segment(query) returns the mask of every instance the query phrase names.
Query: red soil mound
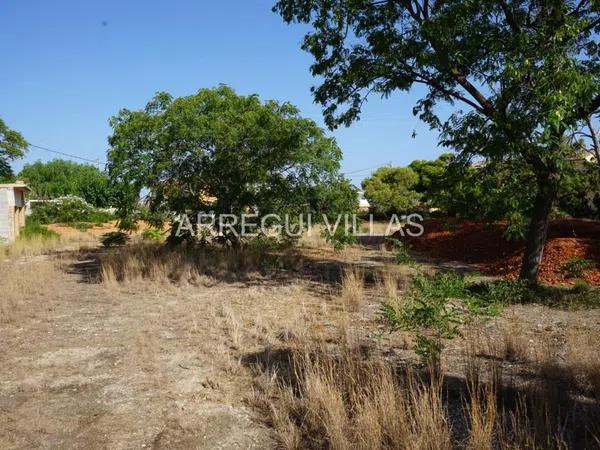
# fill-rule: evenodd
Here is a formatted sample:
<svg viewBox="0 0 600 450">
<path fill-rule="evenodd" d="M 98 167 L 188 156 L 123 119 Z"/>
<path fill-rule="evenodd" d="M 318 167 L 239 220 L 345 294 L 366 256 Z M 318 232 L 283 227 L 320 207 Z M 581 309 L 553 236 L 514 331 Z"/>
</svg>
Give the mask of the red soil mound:
<svg viewBox="0 0 600 450">
<path fill-rule="evenodd" d="M 488 224 L 483 222 L 451 219 L 432 219 L 424 221 L 425 232 L 422 236 L 410 238 L 400 236 L 398 232 L 393 237 L 408 242 L 415 251 L 432 257 L 469 263 L 475 265 L 481 273 L 514 278 L 518 276 L 525 242 L 507 242 L 503 236 L 507 225 L 503 223 Z M 593 260 L 597 267 L 585 274 L 584 279 L 591 284 L 600 285 L 600 221 L 570 219 L 551 221 L 540 272 L 540 280 L 549 284 L 566 283 L 574 283 L 559 268 L 573 258 L 583 258 Z"/>
</svg>

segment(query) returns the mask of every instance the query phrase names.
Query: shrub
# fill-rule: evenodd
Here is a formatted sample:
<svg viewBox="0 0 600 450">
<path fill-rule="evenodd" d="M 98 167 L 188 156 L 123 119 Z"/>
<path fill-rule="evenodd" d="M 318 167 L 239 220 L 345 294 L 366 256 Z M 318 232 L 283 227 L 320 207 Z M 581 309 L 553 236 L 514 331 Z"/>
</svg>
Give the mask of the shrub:
<svg viewBox="0 0 600 450">
<path fill-rule="evenodd" d="M 110 232 L 103 234 L 100 238 L 101 243 L 105 247 L 121 246 L 126 244 L 131 239 L 127 234 L 119 231 L 113 231 L 115 232 Z"/>
<path fill-rule="evenodd" d="M 397 239 L 391 239 L 390 237 L 389 241 L 391 242 L 393 249 L 395 253 L 395 257 L 397 264 L 413 264 L 414 260 L 409 253 L 409 247 L 401 241 Z"/>
<path fill-rule="evenodd" d="M 36 237 L 41 237 L 45 239 L 51 239 L 60 237 L 56 232 L 48 229 L 44 226 L 38 221 L 32 218 L 28 218 L 25 225 L 22 229 L 20 233 L 20 237 L 25 240 L 29 240 Z"/>
<path fill-rule="evenodd" d="M 57 223 L 63 223 L 70 224 L 80 222 L 104 223 L 112 219 L 112 214 L 105 212 L 94 207 L 81 198 L 73 196 L 69 196 L 50 201 L 36 204 L 33 210 L 32 218 L 42 224 Z"/>
<path fill-rule="evenodd" d="M 384 306 L 383 314 L 392 324 L 394 328 L 417 332 L 414 347 L 414 351 L 426 361 L 436 367 L 443 347 L 443 339 L 450 339 L 460 335 L 458 326 L 463 322 L 462 312 L 454 305 L 447 300 L 451 298 L 464 298 L 467 294 L 463 277 L 448 273 L 430 277 L 420 274 L 416 277 L 407 299 L 399 308 L 388 304 Z"/>
<path fill-rule="evenodd" d="M 352 230 L 348 230 L 342 226 L 338 226 L 332 234 L 327 228 L 322 231 L 322 235 L 328 243 L 333 245 L 334 250 L 338 251 L 348 246 L 353 245 L 357 243 L 357 239 L 355 235 Z"/>
<path fill-rule="evenodd" d="M 162 231 L 157 229 L 150 228 L 145 230 L 142 233 L 142 238 L 145 240 L 161 241 L 164 237 Z"/>
<path fill-rule="evenodd" d="M 571 258 L 568 262 L 564 264 L 560 267 L 560 271 L 564 273 L 569 278 L 582 278 L 585 272 L 592 270 L 595 266 L 594 261 L 588 259 L 576 258 Z"/>
</svg>

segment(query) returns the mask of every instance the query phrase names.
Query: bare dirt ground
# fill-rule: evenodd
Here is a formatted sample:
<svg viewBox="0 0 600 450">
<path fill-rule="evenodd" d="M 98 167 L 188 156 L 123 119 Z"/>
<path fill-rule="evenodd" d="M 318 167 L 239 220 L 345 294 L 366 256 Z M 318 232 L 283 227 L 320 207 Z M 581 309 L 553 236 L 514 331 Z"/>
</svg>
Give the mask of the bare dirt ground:
<svg viewBox="0 0 600 450">
<path fill-rule="evenodd" d="M 0 321 L 0 449 L 8 448 L 170 448 L 185 449 L 276 448 L 278 440 L 261 415 L 252 407 L 255 390 L 253 358 L 270 349 L 280 348 L 299 334 L 322 333 L 334 339 L 341 329 L 355 332 L 366 345 L 386 359 L 416 361 L 407 333 L 389 333 L 389 326 L 382 321 L 380 311 L 385 294 L 376 279 L 366 279 L 366 288 L 357 307 L 348 313 L 340 300 L 339 265 L 349 261 L 367 268 L 376 265 L 397 272 L 401 291 L 412 268 L 386 265 L 394 256 L 375 248 L 350 250 L 341 254 L 306 251 L 307 259 L 301 272 L 278 271 L 264 275 L 258 273 L 239 279 L 206 278 L 194 283 L 125 282 L 113 287 L 97 281 L 96 250 L 53 257 L 41 256 L 11 262 L 11 268 L 3 271 L 0 280 L 0 294 L 20 291 L 19 297 L 3 312 L 6 320 Z M 568 337 L 572 330 L 600 330 L 600 311 L 561 311 L 534 305 L 509 307 L 499 318 L 480 324 L 468 332 L 479 344 L 477 351 L 483 359 L 493 357 L 491 347 L 515 335 L 519 339 L 513 344 L 525 357 L 503 362 L 510 373 L 528 373 L 528 362 L 540 358 L 551 348 L 564 360 Z M 460 373 L 467 341 L 457 340 L 449 344 L 443 362 L 447 373 Z M 17 285 L 8 278 L 26 273 L 24 285 Z"/>
</svg>

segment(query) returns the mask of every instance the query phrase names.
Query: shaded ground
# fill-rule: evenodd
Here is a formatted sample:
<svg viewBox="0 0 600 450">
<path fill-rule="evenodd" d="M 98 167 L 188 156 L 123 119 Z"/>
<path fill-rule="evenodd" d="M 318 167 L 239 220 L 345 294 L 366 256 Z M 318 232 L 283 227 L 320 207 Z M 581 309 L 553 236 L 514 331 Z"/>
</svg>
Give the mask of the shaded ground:
<svg viewBox="0 0 600 450">
<path fill-rule="evenodd" d="M 507 242 L 503 236 L 507 224 L 497 223 L 492 224 L 475 221 L 452 219 L 430 219 L 423 223 L 425 231 L 423 236 L 412 238 L 396 236 L 410 243 L 413 250 L 431 257 L 463 262 L 476 266 L 479 271 L 487 275 L 516 278 L 519 273 L 524 243 L 520 241 Z M 546 283 L 554 284 L 575 282 L 559 269 L 572 258 L 589 259 L 595 262 L 595 268 L 584 274 L 584 280 L 591 284 L 600 285 L 600 222 L 596 221 L 571 219 L 551 221 L 540 273 L 540 280 Z"/>
</svg>

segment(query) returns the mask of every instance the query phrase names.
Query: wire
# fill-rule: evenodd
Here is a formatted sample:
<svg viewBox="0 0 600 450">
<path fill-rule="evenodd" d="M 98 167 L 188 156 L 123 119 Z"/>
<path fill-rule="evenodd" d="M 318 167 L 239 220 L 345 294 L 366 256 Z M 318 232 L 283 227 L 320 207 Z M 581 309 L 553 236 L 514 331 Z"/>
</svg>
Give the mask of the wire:
<svg viewBox="0 0 600 450">
<path fill-rule="evenodd" d="M 41 146 L 29 143 L 28 146 L 34 148 L 68 157 L 81 160 L 95 164 L 105 164 L 105 163 L 98 160 L 94 160 L 83 157 L 56 150 L 51 149 Z"/>
<path fill-rule="evenodd" d="M 376 166 L 366 168 L 352 171 L 346 172 L 343 173 L 346 175 L 354 174 L 366 171 L 371 170 L 387 165 L 387 163 L 383 163 Z"/>
</svg>

